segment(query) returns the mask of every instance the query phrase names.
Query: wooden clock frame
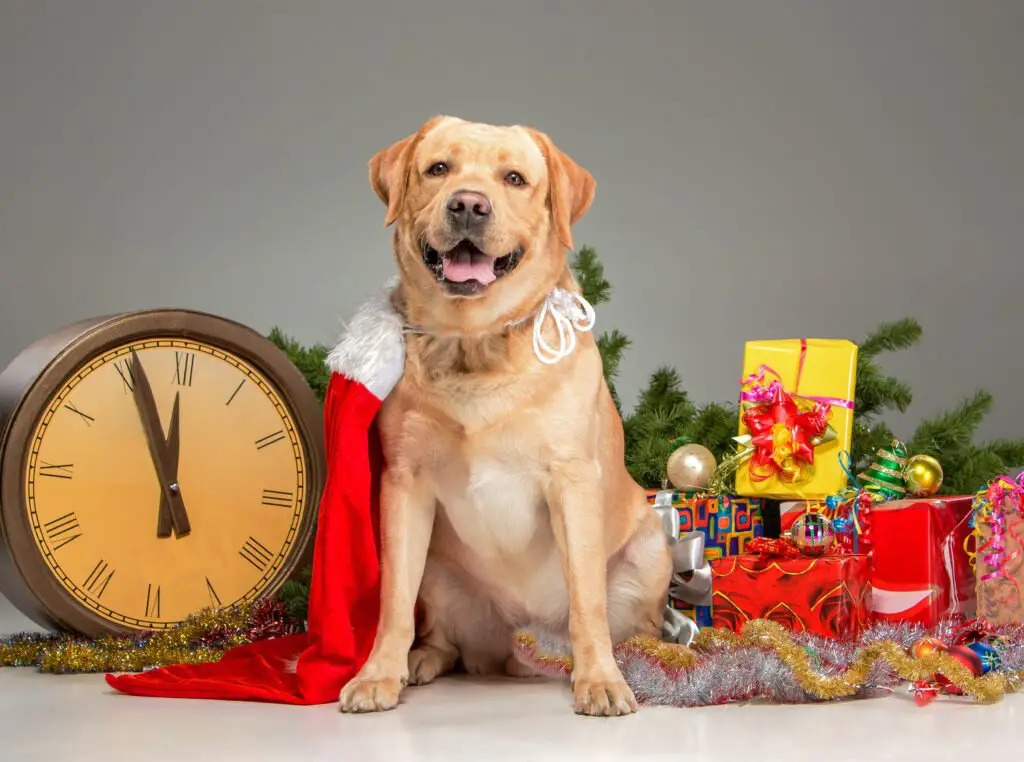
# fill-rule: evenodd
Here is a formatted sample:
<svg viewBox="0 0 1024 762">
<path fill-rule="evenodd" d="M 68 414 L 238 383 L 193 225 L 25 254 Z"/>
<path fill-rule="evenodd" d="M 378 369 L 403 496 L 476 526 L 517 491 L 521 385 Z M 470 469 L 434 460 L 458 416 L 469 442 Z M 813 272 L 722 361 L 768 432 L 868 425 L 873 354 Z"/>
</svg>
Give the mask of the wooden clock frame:
<svg viewBox="0 0 1024 762">
<path fill-rule="evenodd" d="M 0 590 L 23 614 L 44 627 L 96 637 L 105 634 L 138 631 L 108 620 L 91 611 L 60 585 L 36 547 L 26 505 L 24 478 L 32 434 L 55 392 L 82 366 L 116 346 L 157 337 L 199 341 L 232 353 L 253 366 L 273 387 L 294 418 L 309 470 L 303 515 L 295 546 L 262 594 L 270 595 L 311 559 L 317 511 L 326 476 L 322 409 L 299 370 L 271 341 L 246 326 L 215 315 L 184 309 L 153 309 L 87 319 L 56 330 L 27 346 L 0 375 Z"/>
</svg>

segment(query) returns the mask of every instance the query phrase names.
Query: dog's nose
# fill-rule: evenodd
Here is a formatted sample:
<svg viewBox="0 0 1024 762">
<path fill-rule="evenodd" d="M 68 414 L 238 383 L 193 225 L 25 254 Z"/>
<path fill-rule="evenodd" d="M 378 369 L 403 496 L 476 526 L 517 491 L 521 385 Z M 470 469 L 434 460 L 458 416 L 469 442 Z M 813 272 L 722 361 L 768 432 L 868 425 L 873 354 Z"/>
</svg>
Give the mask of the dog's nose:
<svg viewBox="0 0 1024 762">
<path fill-rule="evenodd" d="M 466 229 L 477 227 L 487 221 L 491 213 L 491 206 L 487 197 L 480 193 L 468 191 L 458 191 L 451 196 L 447 205 L 449 216 L 456 227 Z"/>
</svg>

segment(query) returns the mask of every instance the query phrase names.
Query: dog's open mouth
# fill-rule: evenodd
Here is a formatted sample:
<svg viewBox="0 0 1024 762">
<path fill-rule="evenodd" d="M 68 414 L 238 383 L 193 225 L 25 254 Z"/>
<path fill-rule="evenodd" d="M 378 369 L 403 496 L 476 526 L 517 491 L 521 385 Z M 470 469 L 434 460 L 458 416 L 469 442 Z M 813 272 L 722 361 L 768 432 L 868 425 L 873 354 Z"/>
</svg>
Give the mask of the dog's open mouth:
<svg viewBox="0 0 1024 762">
<path fill-rule="evenodd" d="M 463 240 L 447 251 L 441 252 L 433 248 L 425 240 L 421 244 L 422 257 L 425 264 L 450 293 L 462 295 L 470 295 L 480 293 L 492 283 L 510 272 L 518 265 L 523 251 L 519 248 L 502 257 L 493 257 L 484 253 L 468 240 Z"/>
</svg>

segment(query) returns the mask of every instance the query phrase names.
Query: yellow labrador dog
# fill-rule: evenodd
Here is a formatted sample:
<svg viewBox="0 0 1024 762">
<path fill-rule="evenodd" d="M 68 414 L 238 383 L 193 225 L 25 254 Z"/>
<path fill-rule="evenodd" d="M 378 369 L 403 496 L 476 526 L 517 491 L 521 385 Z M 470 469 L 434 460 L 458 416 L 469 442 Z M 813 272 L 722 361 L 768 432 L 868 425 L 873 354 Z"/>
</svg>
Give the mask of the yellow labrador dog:
<svg viewBox="0 0 1024 762">
<path fill-rule="evenodd" d="M 659 519 L 624 466 L 623 428 L 603 376 L 601 358 L 591 332 L 572 333 L 576 348 L 558 359 L 542 361 L 540 349 L 559 345 L 558 324 L 540 314 L 555 289 L 579 293 L 565 257 L 572 244 L 571 226 L 590 206 L 596 189 L 592 176 L 561 152 L 546 135 L 527 127 L 478 124 L 439 116 L 370 160 L 370 183 L 387 208 L 385 225 L 395 224 L 393 244 L 400 277 L 391 299 L 407 326 L 405 373 L 385 401 L 378 418 L 386 461 L 381 488 L 382 593 L 379 628 L 369 660 L 339 696 L 343 712 L 390 710 L 407 683 L 426 684 L 461 663 L 470 674 L 525 674 L 512 655 L 515 630 L 526 627 L 567 634 L 574 660 L 572 680 L 576 712 L 594 716 L 634 713 L 637 703 L 613 659 L 613 644 L 636 634 L 659 635 L 672 564 Z M 534 328 L 540 316 L 540 347 L 535 348 Z"/>
</svg>

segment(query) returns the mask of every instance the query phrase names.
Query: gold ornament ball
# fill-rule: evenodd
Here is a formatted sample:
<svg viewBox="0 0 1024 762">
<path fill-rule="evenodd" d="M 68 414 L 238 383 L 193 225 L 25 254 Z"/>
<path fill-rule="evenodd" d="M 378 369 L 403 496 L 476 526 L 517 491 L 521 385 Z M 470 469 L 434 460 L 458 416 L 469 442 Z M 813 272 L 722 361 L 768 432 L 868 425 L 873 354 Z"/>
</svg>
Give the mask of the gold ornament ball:
<svg viewBox="0 0 1024 762">
<path fill-rule="evenodd" d="M 938 460 L 931 456 L 921 454 L 910 458 L 904 471 L 904 476 L 907 492 L 911 495 L 917 497 L 928 497 L 936 494 L 940 488 L 943 480 L 943 470 Z"/>
<path fill-rule="evenodd" d="M 909 651 L 910 655 L 918 659 L 924 658 L 936 652 L 946 651 L 946 646 L 942 641 L 933 637 L 922 637 L 916 641 L 910 646 Z"/>
<path fill-rule="evenodd" d="M 707 487 L 717 467 L 717 463 L 714 455 L 710 450 L 702 445 L 691 443 L 677 448 L 670 456 L 667 463 L 667 475 L 670 482 L 676 489 L 685 490 L 699 490 Z"/>
</svg>

